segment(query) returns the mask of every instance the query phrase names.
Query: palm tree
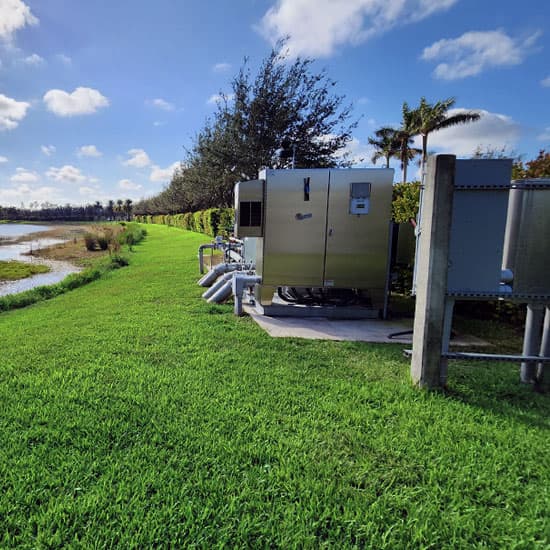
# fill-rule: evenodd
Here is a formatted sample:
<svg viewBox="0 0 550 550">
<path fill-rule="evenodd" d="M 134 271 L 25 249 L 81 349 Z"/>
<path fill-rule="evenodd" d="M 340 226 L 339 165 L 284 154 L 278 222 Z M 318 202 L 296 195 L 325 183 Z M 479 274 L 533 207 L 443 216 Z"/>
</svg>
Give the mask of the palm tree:
<svg viewBox="0 0 550 550">
<path fill-rule="evenodd" d="M 427 102 L 425 97 L 421 97 L 419 107 L 416 109 L 415 122 L 417 126 L 415 134 L 422 136 L 422 166 L 424 170 L 427 159 L 427 151 L 428 135 L 432 132 L 460 124 L 476 121 L 480 118 L 480 114 L 475 112 L 461 112 L 449 116 L 448 112 L 457 100 L 453 97 L 431 104 Z"/>
<path fill-rule="evenodd" d="M 101 219 L 103 211 L 103 206 L 101 202 L 100 201 L 96 201 L 94 205 L 95 215 L 95 216 L 97 219 Z"/>
<path fill-rule="evenodd" d="M 116 204 L 115 211 L 116 211 L 118 215 L 116 216 L 117 220 L 120 220 L 121 216 L 121 215 L 123 212 L 123 204 L 124 204 L 122 199 L 118 199 L 116 202 Z"/>
<path fill-rule="evenodd" d="M 407 178 L 407 170 L 409 162 L 417 155 L 421 154 L 423 150 L 413 147 L 414 136 L 418 135 L 418 114 L 417 110 L 411 110 L 405 101 L 402 107 L 402 126 L 397 132 L 396 136 L 398 145 L 399 157 L 401 163 L 401 167 L 403 175 L 402 182 L 406 184 Z"/>
<path fill-rule="evenodd" d="M 112 221 L 114 217 L 115 206 L 115 202 L 113 200 L 109 200 L 106 207 L 107 220 Z"/>
<path fill-rule="evenodd" d="M 133 201 L 130 199 L 125 199 L 123 207 L 123 211 L 125 212 L 127 221 L 130 221 L 131 218 L 132 206 Z"/>
<path fill-rule="evenodd" d="M 386 168 L 389 168 L 390 159 L 393 157 L 399 157 L 399 143 L 397 137 L 398 132 L 396 129 L 389 127 L 383 127 L 375 131 L 375 135 L 377 139 L 369 137 L 368 139 L 368 143 L 373 146 L 376 150 L 371 159 L 374 165 L 381 158 L 386 159 Z"/>
</svg>

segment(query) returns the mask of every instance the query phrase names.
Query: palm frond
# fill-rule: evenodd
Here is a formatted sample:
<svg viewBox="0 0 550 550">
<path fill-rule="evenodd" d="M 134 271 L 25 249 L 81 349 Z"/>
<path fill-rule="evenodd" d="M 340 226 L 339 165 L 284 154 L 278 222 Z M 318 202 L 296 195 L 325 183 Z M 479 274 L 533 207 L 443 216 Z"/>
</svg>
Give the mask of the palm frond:
<svg viewBox="0 0 550 550">
<path fill-rule="evenodd" d="M 460 113 L 446 118 L 438 124 L 437 130 L 442 129 L 461 124 L 465 124 L 471 122 L 479 120 L 481 116 L 479 113 L 473 112 L 468 112 L 466 113 Z"/>
</svg>

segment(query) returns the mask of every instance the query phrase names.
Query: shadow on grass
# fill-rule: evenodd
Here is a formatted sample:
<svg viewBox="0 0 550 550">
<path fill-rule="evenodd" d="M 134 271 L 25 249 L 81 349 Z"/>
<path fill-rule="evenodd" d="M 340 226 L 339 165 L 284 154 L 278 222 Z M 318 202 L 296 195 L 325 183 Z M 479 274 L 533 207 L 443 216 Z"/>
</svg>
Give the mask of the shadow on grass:
<svg viewBox="0 0 550 550">
<path fill-rule="evenodd" d="M 550 429 L 550 396 L 547 379 L 541 392 L 534 391 L 533 386 L 522 384 L 519 379 L 519 364 L 485 362 L 457 363 L 450 361 L 449 366 L 449 380 L 448 387 L 445 393 L 448 397 L 484 410 L 490 411 L 509 420 L 514 420 L 535 427 Z"/>
</svg>

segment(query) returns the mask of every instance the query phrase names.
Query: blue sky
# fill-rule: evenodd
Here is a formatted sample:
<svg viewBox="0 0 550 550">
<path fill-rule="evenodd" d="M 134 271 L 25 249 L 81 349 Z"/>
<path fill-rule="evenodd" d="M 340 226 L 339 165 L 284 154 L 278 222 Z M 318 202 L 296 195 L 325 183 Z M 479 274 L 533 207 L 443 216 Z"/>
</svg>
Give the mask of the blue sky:
<svg viewBox="0 0 550 550">
<path fill-rule="evenodd" d="M 547 0 L 525 0 L 520 3 L 505 0 L 159 0 L 0 0 L 0 204 L 80 203 L 152 196 L 168 183 L 173 167 L 185 157 L 185 150 L 214 108 L 215 95 L 230 90 L 230 82 L 246 55 L 254 69 L 280 36 L 289 36 L 290 54 L 315 57 L 317 69 L 325 68 L 338 83 L 336 91 L 354 103 L 354 114 L 361 119 L 349 149 L 359 165 L 370 165 L 367 139 L 379 125 L 398 124 L 403 100 L 414 106 L 423 94 L 430 101 L 455 96 L 458 109 L 480 110 L 480 122 L 431 135 L 429 149 L 468 157 L 477 146 L 509 148 L 529 159 L 550 144 L 550 4 Z"/>
</svg>

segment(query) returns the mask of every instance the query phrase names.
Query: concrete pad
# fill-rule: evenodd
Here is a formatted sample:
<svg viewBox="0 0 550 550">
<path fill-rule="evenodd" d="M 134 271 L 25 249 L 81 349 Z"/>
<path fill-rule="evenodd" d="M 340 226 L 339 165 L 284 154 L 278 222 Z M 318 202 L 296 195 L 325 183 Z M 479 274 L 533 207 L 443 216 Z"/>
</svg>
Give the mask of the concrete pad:
<svg viewBox="0 0 550 550">
<path fill-rule="evenodd" d="M 289 337 L 309 339 L 346 341 L 359 341 L 375 343 L 387 343 L 412 344 L 412 334 L 405 335 L 391 339 L 387 337 L 393 333 L 412 330 L 413 320 L 409 319 L 387 321 L 370 319 L 350 320 L 329 319 L 318 317 L 305 318 L 287 317 L 273 317 L 262 315 L 256 312 L 254 308 L 249 306 L 244 306 L 244 311 L 251 316 L 254 321 L 272 337 Z M 451 340 L 451 345 L 462 346 L 487 346 L 491 344 L 475 337 L 466 335 L 457 335 Z"/>
</svg>

